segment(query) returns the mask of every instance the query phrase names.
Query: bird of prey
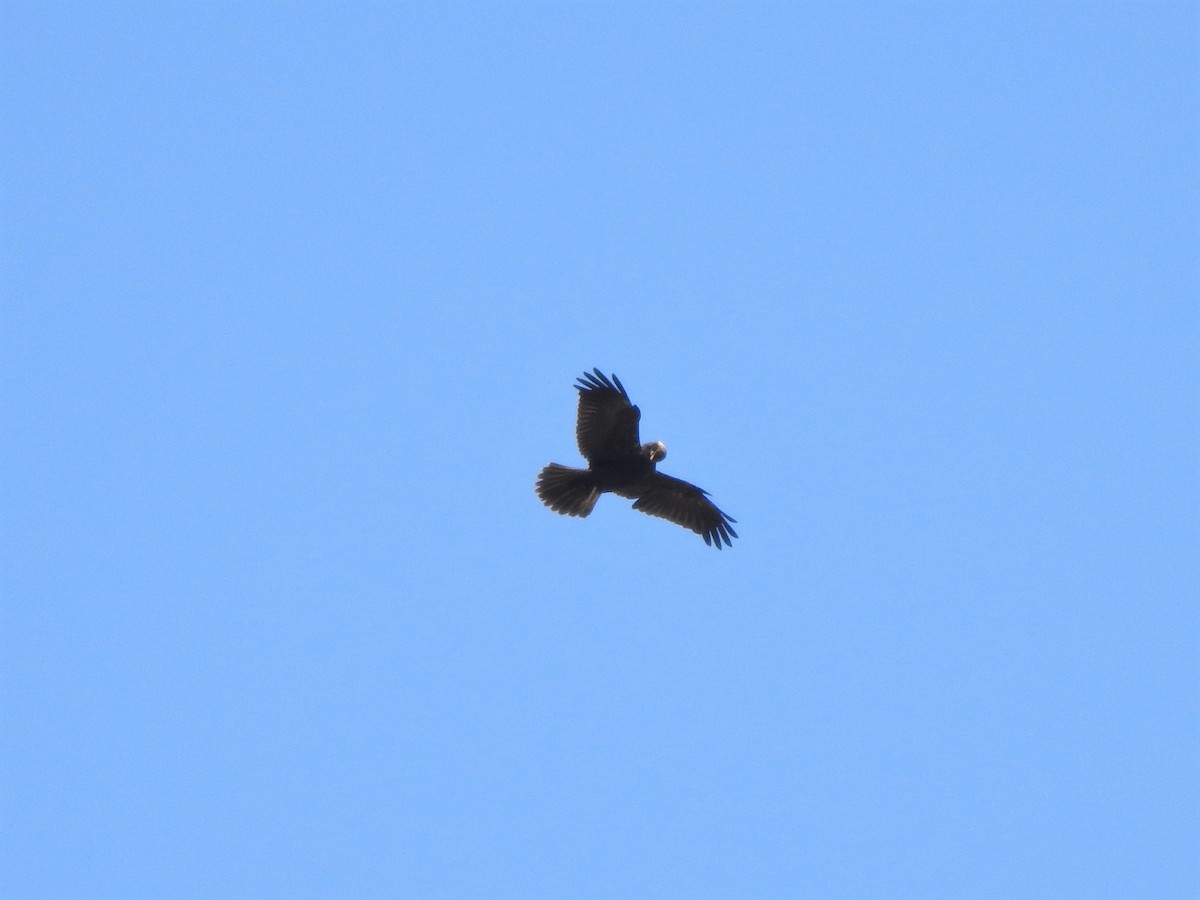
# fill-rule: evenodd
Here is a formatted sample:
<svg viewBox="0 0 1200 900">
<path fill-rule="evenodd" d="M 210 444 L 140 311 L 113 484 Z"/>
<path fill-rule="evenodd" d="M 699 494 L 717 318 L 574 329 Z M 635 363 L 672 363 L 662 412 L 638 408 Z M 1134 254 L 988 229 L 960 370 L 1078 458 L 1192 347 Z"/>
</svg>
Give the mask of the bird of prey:
<svg viewBox="0 0 1200 900">
<path fill-rule="evenodd" d="M 732 547 L 731 539 L 738 536 L 730 524 L 736 522 L 713 504 L 704 490 L 685 481 L 658 472 L 655 465 L 667 456 L 664 443 L 656 441 L 640 445 L 639 430 L 640 412 L 615 374 L 610 378 L 596 369 L 581 376 L 575 386 L 579 393 L 576 434 L 579 451 L 589 464 L 586 470 L 551 463 L 540 470 L 535 491 L 546 506 L 563 515 L 585 517 L 590 514 L 601 493 L 610 492 L 634 501 L 633 508 L 679 525 L 701 535 L 706 544 L 722 549 L 722 543 Z"/>
</svg>

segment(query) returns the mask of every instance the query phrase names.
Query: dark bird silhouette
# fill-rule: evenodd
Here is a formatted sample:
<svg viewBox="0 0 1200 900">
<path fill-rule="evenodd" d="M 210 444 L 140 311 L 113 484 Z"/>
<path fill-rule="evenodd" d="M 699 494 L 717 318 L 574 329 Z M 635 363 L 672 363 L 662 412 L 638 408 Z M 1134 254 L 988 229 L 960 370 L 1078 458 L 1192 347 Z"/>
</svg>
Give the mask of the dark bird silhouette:
<svg viewBox="0 0 1200 900">
<path fill-rule="evenodd" d="M 579 401 L 576 434 L 579 450 L 589 464 L 586 470 L 551 463 L 541 470 L 535 488 L 544 505 L 563 515 L 587 517 L 603 491 L 634 500 L 633 508 L 682 526 L 702 536 L 707 545 L 732 546 L 731 539 L 738 536 L 730 524 L 736 522 L 708 500 L 708 492 L 685 481 L 658 472 L 655 465 L 667 456 L 664 443 L 656 441 L 640 445 L 639 430 L 640 412 L 617 377 L 608 378 L 597 369 L 578 378 Z"/>
</svg>

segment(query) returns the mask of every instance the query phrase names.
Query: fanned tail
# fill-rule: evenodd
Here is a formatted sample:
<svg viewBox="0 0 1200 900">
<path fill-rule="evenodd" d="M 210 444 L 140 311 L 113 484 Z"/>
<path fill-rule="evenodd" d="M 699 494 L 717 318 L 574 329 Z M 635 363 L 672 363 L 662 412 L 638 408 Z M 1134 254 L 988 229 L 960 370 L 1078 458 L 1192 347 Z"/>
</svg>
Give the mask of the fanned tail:
<svg viewBox="0 0 1200 900">
<path fill-rule="evenodd" d="M 570 516 L 586 517 L 592 510 L 600 494 L 599 488 L 595 485 L 592 473 L 587 470 L 571 468 L 550 462 L 539 474 L 536 485 L 536 492 L 544 504 L 556 512 Z"/>
</svg>

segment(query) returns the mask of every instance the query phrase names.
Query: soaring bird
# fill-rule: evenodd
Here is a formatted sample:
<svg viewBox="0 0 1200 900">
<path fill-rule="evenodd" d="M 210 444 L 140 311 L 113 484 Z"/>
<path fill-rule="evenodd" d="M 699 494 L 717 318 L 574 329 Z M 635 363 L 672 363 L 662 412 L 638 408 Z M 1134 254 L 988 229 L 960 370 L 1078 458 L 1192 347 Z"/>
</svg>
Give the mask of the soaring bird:
<svg viewBox="0 0 1200 900">
<path fill-rule="evenodd" d="M 634 501 L 633 508 L 653 516 L 663 518 L 701 535 L 706 544 L 720 549 L 738 535 L 730 525 L 736 521 L 716 507 L 702 488 L 656 471 L 656 464 L 666 457 L 666 446 L 658 440 L 641 445 L 639 435 L 640 409 L 632 403 L 627 392 L 615 374 L 610 378 L 597 369 L 580 377 L 575 386 L 579 393 L 576 434 L 579 451 L 589 464 L 587 469 L 572 468 L 551 462 L 540 471 L 535 490 L 544 504 L 559 514 L 584 517 L 590 514 L 602 492 L 611 492 Z"/>
</svg>

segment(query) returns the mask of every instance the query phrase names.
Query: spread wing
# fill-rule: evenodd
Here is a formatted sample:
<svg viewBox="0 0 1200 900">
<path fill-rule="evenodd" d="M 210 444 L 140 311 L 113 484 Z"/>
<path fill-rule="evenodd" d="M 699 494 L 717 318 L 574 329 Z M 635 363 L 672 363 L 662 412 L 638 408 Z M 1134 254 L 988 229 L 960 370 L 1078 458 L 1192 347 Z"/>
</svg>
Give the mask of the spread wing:
<svg viewBox="0 0 1200 900">
<path fill-rule="evenodd" d="M 702 536 L 706 544 L 715 544 L 721 550 L 723 540 L 725 545 L 732 546 L 731 539 L 738 536 L 730 524 L 737 522 L 717 508 L 708 497 L 708 492 L 685 481 L 655 471 L 645 479 L 633 508 L 653 516 L 660 517 L 686 528 Z"/>
<path fill-rule="evenodd" d="M 630 402 L 627 392 L 615 375 L 610 379 L 598 370 L 580 376 L 576 385 L 579 395 L 576 436 L 580 453 L 592 464 L 619 461 L 638 457 L 640 451 L 639 430 L 640 410 Z"/>
</svg>

